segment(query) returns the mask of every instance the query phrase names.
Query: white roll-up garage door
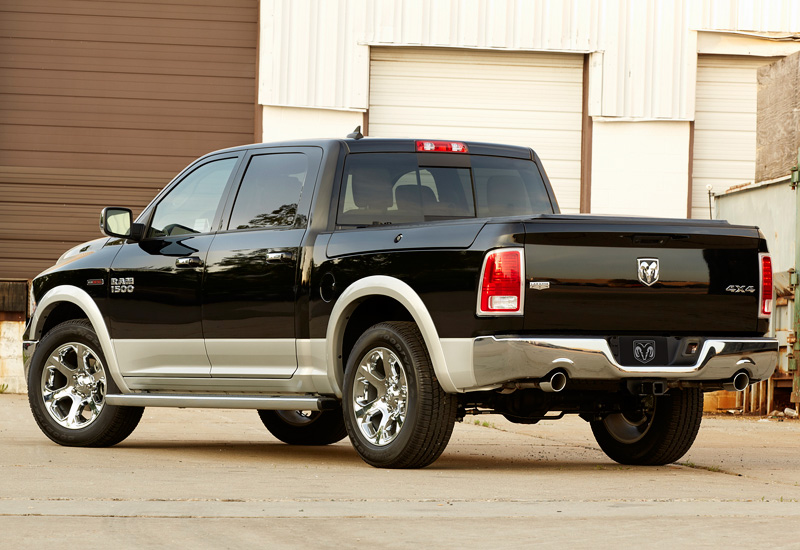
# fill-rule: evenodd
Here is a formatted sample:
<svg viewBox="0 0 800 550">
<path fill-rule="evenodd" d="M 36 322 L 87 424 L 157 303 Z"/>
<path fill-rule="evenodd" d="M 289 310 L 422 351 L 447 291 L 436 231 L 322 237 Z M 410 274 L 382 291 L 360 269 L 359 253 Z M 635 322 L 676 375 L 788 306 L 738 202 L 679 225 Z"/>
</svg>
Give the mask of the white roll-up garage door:
<svg viewBox="0 0 800 550">
<path fill-rule="evenodd" d="M 753 181 L 755 174 L 757 91 L 757 70 L 760 66 L 774 62 L 778 58 L 762 57 L 702 55 L 698 58 L 696 97 L 696 111 L 693 158 L 692 205 L 691 217 L 709 219 L 708 184 L 712 185 L 712 191 L 719 195 L 734 185 Z"/>
<path fill-rule="evenodd" d="M 401 137 L 482 141 L 521 145 L 533 148 L 542 159 L 563 212 L 579 212 L 582 109 L 583 55 L 518 52 L 504 52 L 431 48 L 373 48 L 371 55 L 369 115 L 369 135 L 376 137 Z"/>
</svg>

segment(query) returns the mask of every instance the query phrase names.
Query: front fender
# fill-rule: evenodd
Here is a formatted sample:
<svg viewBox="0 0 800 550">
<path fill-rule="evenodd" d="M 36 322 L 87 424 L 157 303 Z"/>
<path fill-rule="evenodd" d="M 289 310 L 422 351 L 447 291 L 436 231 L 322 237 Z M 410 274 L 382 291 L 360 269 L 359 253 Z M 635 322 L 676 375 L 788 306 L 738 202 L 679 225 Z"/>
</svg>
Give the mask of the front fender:
<svg viewBox="0 0 800 550">
<path fill-rule="evenodd" d="M 120 373 L 118 363 L 105 321 L 98 307 L 90 295 L 80 288 L 69 285 L 62 285 L 53 288 L 46 293 L 39 302 L 26 332 L 31 339 L 39 340 L 41 336 L 41 330 L 47 315 L 54 308 L 60 303 L 67 302 L 74 304 L 84 312 L 92 325 L 100 341 L 110 374 L 122 393 L 131 393 Z"/>
<path fill-rule="evenodd" d="M 347 287 L 335 304 L 331 314 L 326 333 L 326 357 L 328 378 L 338 397 L 342 398 L 343 377 L 344 367 L 340 351 L 348 318 L 362 299 L 371 296 L 382 296 L 391 298 L 403 305 L 413 318 L 421 333 L 433 365 L 434 371 L 442 388 L 450 394 L 458 391 L 449 373 L 444 351 L 432 318 L 421 298 L 407 283 L 389 276 L 370 276 L 359 280 Z"/>
</svg>

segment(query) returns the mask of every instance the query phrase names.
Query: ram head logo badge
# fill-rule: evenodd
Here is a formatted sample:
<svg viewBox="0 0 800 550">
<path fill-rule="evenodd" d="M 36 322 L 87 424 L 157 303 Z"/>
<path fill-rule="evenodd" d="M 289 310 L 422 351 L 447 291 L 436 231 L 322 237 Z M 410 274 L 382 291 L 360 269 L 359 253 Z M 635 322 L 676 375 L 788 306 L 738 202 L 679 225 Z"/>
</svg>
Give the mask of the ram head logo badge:
<svg viewBox="0 0 800 550">
<path fill-rule="evenodd" d="M 659 280 L 659 258 L 637 258 L 638 278 L 641 283 L 647 286 L 651 286 Z"/>
<path fill-rule="evenodd" d="M 641 363 L 648 363 L 655 358 L 655 341 L 651 340 L 637 340 L 633 342 L 633 350 L 634 358 Z"/>
</svg>

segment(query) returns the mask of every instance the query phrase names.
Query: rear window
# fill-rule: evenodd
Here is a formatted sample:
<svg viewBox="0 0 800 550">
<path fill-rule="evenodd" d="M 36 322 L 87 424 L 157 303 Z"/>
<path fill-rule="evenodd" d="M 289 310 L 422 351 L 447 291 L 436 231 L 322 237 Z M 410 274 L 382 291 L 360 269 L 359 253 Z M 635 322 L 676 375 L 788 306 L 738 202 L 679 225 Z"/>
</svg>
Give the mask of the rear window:
<svg viewBox="0 0 800 550">
<path fill-rule="evenodd" d="M 540 173 L 534 162 L 525 160 L 499 157 L 472 156 L 471 160 L 477 206 L 477 217 L 496 217 L 553 213 L 553 209 Z"/>
<path fill-rule="evenodd" d="M 482 217 L 528 215 L 553 212 L 543 181 L 535 164 L 529 161 L 499 157 L 471 156 L 471 167 L 418 167 L 417 154 L 397 153 L 350 154 L 346 163 L 338 210 L 337 223 L 341 225 L 367 226 Z"/>
</svg>

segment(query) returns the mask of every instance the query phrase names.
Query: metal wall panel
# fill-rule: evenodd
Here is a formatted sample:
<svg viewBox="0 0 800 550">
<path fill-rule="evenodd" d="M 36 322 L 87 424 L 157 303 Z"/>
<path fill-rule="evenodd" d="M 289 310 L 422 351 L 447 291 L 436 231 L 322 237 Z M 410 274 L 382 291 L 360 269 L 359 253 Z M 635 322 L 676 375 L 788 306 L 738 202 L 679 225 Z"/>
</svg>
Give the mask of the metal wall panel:
<svg viewBox="0 0 800 550">
<path fill-rule="evenodd" d="M 347 109 L 367 109 L 369 46 L 414 46 L 523 51 L 544 51 L 581 53 L 598 52 L 591 76 L 599 82 L 588 112 L 593 116 L 639 119 L 691 120 L 694 115 L 694 80 L 696 69 L 696 32 L 691 30 L 692 3 L 688 0 L 375 0 L 262 0 L 261 76 L 259 102 L 266 105 Z"/>
<path fill-rule="evenodd" d="M 140 210 L 166 182 L 195 157 L 213 150 L 254 141 L 258 0 L 129 0 L 4 0 L 0 5 L 0 273 L 0 277 L 31 277 L 49 265 L 69 246 L 100 236 L 96 225 L 101 207 L 118 204 Z"/>
<path fill-rule="evenodd" d="M 595 53 L 599 56 L 589 77 L 598 81 L 588 113 L 592 116 L 652 120 L 690 120 L 694 118 L 697 30 L 800 33 L 800 1 L 790 0 L 351 0 L 262 0 L 262 79 L 259 98 L 261 104 L 339 109 L 367 109 L 368 46 L 413 46 Z"/>
<path fill-rule="evenodd" d="M 258 102 L 263 105 L 366 110 L 369 66 L 369 48 L 362 44 L 366 20 L 367 0 L 261 0 L 261 21 L 259 83 Z"/>
<path fill-rule="evenodd" d="M 800 32 L 800 3 L 796 0 L 702 0 L 695 28 L 702 30 L 753 32 L 775 32 L 796 33 Z"/>
</svg>

